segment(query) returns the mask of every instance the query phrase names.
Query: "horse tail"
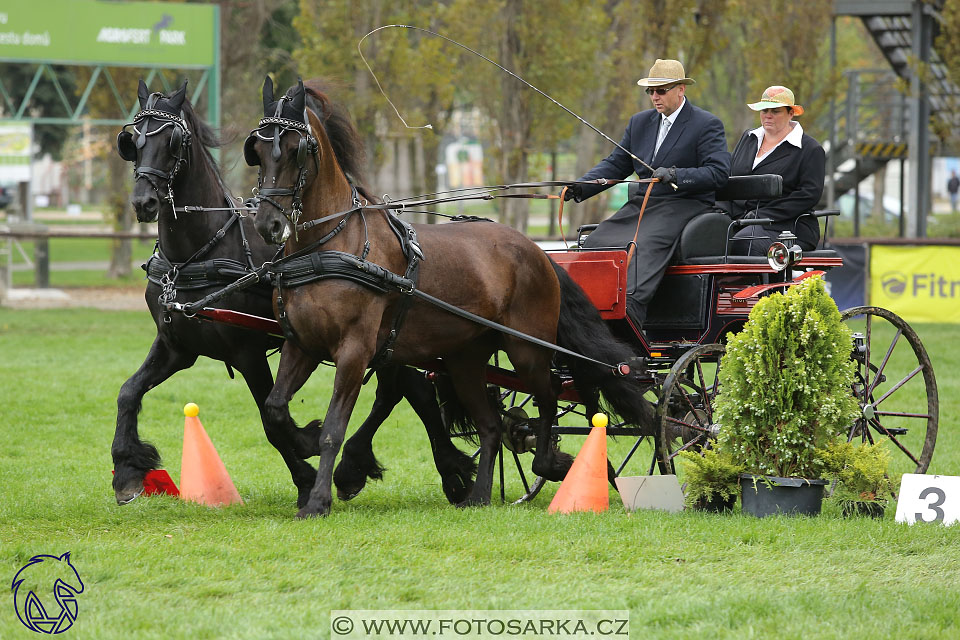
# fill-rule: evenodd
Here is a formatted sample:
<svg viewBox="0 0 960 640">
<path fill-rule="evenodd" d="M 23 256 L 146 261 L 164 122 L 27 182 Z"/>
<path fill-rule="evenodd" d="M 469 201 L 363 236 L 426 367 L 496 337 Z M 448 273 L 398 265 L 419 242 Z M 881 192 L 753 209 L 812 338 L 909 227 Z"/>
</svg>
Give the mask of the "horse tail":
<svg viewBox="0 0 960 640">
<path fill-rule="evenodd" d="M 561 292 L 561 304 L 558 325 L 557 345 L 597 360 L 615 365 L 638 355 L 631 345 L 615 337 L 609 327 L 585 293 L 564 269 L 550 260 L 559 281 Z M 655 411 L 653 405 L 642 396 L 649 387 L 638 384 L 636 380 L 617 375 L 606 367 L 573 357 L 564 357 L 563 362 L 570 371 L 579 394 L 584 398 L 595 396 L 598 390 L 602 397 L 601 408 L 627 422 L 648 430 L 653 433 L 655 422 Z"/>
<path fill-rule="evenodd" d="M 461 437 L 472 443 L 479 443 L 477 427 L 462 404 L 461 404 L 455 391 L 451 379 L 446 375 L 438 375 L 434 381 L 438 401 L 443 424 L 448 434 L 452 437 Z"/>
</svg>

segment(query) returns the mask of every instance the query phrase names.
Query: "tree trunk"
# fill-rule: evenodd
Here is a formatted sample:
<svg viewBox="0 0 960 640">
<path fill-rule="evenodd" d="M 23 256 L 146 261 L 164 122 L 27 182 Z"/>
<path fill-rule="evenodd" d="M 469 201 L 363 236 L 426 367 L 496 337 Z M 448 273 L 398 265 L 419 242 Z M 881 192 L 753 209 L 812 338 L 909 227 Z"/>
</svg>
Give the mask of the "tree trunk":
<svg viewBox="0 0 960 640">
<path fill-rule="evenodd" d="M 527 154 L 527 131 L 529 116 L 526 112 L 521 90 L 515 79 L 505 73 L 501 81 L 503 101 L 499 126 L 502 142 L 501 155 L 502 176 L 507 185 L 526 181 L 528 161 Z M 507 0 L 503 12 L 504 21 L 506 32 L 501 44 L 501 63 L 508 69 L 516 67 L 515 63 L 522 45 L 517 29 L 521 8 L 519 0 Z M 523 199 L 503 199 L 501 221 L 522 231 L 526 231 L 528 212 L 528 202 Z"/>
<path fill-rule="evenodd" d="M 107 155 L 110 195 L 107 200 L 107 212 L 112 224 L 114 231 L 131 231 L 134 219 L 133 209 L 129 201 L 130 193 L 129 166 L 115 152 Z M 113 239 L 110 265 L 107 273 L 107 277 L 117 279 L 131 276 L 132 252 L 132 241 L 128 239 Z"/>
</svg>

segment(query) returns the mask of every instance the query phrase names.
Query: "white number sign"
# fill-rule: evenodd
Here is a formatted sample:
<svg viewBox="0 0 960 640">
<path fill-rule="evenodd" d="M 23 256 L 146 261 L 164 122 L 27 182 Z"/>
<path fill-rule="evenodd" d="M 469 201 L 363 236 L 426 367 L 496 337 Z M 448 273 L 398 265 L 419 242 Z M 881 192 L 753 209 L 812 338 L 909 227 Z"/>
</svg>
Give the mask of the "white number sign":
<svg viewBox="0 0 960 640">
<path fill-rule="evenodd" d="M 948 525 L 960 520 L 960 477 L 954 476 L 915 474 L 903 474 L 896 513 L 896 521 L 911 524 L 918 522 L 938 522 Z"/>
</svg>

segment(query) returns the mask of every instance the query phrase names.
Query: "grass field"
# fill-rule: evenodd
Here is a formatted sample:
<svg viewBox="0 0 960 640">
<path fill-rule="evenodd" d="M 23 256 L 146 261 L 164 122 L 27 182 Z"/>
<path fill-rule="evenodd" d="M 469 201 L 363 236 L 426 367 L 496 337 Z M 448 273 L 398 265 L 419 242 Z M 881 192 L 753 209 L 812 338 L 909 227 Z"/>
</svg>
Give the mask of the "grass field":
<svg viewBox="0 0 960 640">
<path fill-rule="evenodd" d="M 240 380 L 230 380 L 221 364 L 203 360 L 145 396 L 139 432 L 158 446 L 174 479 L 179 481 L 184 403 L 198 402 L 202 418 L 246 505 L 212 510 L 167 498 L 147 498 L 118 508 L 110 484 L 110 453 L 118 388 L 142 361 L 155 332 L 145 313 L 84 310 L 0 311 L 0 394 L 4 423 L 0 438 L 0 558 L 7 581 L 35 554 L 60 555 L 68 550 L 85 586 L 76 623 L 63 638 L 328 638 L 332 609 L 628 609 L 633 638 L 955 638 L 960 636 L 960 527 L 895 524 L 892 505 L 883 521 L 841 518 L 831 504 L 820 517 L 755 519 L 737 514 L 625 512 L 614 492 L 609 513 L 550 516 L 545 510 L 556 487 L 550 484 L 532 504 L 460 510 L 445 503 L 422 428 L 405 404 L 398 408 L 374 443 L 388 474 L 349 503 L 335 501 L 330 518 L 295 522 L 295 492 L 280 458 L 266 442 L 253 403 Z M 932 356 L 941 391 L 940 432 L 931 472 L 960 475 L 960 360 L 951 325 L 922 325 L 917 328 Z M 321 368 L 291 405 L 299 421 L 322 415 L 330 395 L 331 369 Z M 0 611 L 0 638 L 33 637 L 17 620 L 11 592 Z M 373 392 L 365 387 L 352 426 L 366 414 Z M 564 447 L 575 452 L 580 442 L 570 437 Z"/>
</svg>

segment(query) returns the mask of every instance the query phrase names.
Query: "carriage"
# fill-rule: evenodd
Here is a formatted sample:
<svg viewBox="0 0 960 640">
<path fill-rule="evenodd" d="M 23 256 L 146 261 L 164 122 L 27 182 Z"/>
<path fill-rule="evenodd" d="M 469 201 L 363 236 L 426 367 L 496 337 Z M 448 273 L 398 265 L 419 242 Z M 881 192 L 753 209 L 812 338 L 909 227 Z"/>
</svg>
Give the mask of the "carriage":
<svg viewBox="0 0 960 640">
<path fill-rule="evenodd" d="M 609 425 L 619 462 L 609 475 L 620 475 L 634 468 L 645 474 L 675 472 L 674 458 L 680 450 L 702 448 L 723 428 L 712 419 L 725 336 L 741 328 L 759 297 L 843 264 L 834 251 L 800 252 L 788 235 L 764 258 L 729 255 L 729 239 L 740 224 L 719 212 L 704 213 L 687 225 L 642 329 L 626 313 L 628 249 L 572 249 L 549 253 L 557 268 L 528 239 L 495 224 L 421 226 L 421 247 L 412 228 L 391 214 L 407 204 L 363 202 L 342 167 L 349 160 L 349 128 L 324 114 L 329 104 L 300 84 L 275 101 L 269 81 L 264 88 L 264 117 L 244 145 L 249 164 L 270 164 L 271 186 L 265 185 L 262 166 L 256 231 L 273 242 L 287 241 L 286 254 L 254 270 L 247 252 L 245 265 L 214 260 L 165 266 L 161 304 L 153 309 L 161 333 L 167 324 L 193 330 L 197 318 L 285 340 L 277 381 L 268 397 L 254 391 L 269 441 L 284 455 L 299 491 L 302 517 L 329 513 L 332 470 L 354 402 L 363 373 L 374 362 L 371 336 L 384 335 L 376 355 L 403 355 L 393 367 L 441 386 L 450 379 L 478 417 L 480 473 L 466 500 L 473 505 L 488 501 L 495 463 L 499 465 L 500 500 L 525 501 L 535 497 L 545 482 L 532 468 L 560 477 L 568 457 L 557 448 L 561 437 L 588 434 L 587 418 L 598 402 L 576 386 L 575 352 L 531 335 L 557 332 L 557 324 L 523 301 L 540 297 L 548 316 L 560 303 L 541 285 L 563 269 L 603 329 L 638 354 L 631 361 L 607 368 L 641 392 L 655 412 L 653 419 Z M 915 332 L 894 313 L 874 307 L 857 307 L 842 314 L 853 327 L 851 355 L 859 368 L 853 390 L 862 409 L 847 437 L 868 442 L 885 437 L 902 453 L 897 471 L 926 472 L 932 457 L 938 422 L 937 388 L 929 358 Z M 177 107 L 166 113 L 153 107 L 143 86 L 144 121 L 135 150 L 131 134 L 120 134 L 120 154 L 136 163 L 141 192 L 172 225 L 204 220 L 221 240 L 231 221 L 216 232 L 215 213 L 236 207 L 219 208 L 209 194 L 224 191 L 214 168 L 192 174 L 209 185 L 189 185 L 181 175 L 178 188 L 192 187 L 209 200 L 206 205 L 174 207 L 173 178 L 182 162 L 207 162 L 197 151 L 162 139 L 186 127 Z M 337 362 L 337 382 L 322 437 L 315 422 L 298 431 L 286 404 L 329 350 L 319 315 L 338 326 L 341 337 L 367 323 L 369 351 L 345 349 L 351 362 Z M 499 277 L 485 281 L 488 307 L 505 295 L 488 291 L 500 281 L 525 282 L 526 294 L 514 296 L 507 324 L 500 324 L 435 297 L 454 290 L 469 303 L 476 302 L 442 266 L 469 263 L 475 278 L 495 269 Z M 268 278 L 272 286 L 276 318 L 242 308 L 215 302 Z M 779 176 L 733 178 L 717 199 L 760 199 L 780 194 Z M 171 282 L 192 269 L 198 278 L 221 275 L 225 264 L 232 281 L 203 279 L 200 292 L 186 296 Z M 146 391 L 150 356 L 117 403 L 134 407 Z M 123 447 L 136 438 L 136 426 L 122 425 L 118 414 L 115 463 L 132 457 Z M 195 228 L 196 255 L 206 256 L 216 242 Z M 150 137 L 155 138 L 154 161 L 173 169 L 143 168 Z M 321 454 L 321 469 L 314 484 L 304 458 Z M 429 340 L 447 343 L 446 358 L 431 355 Z M 422 262 L 433 282 L 417 285 L 417 269 Z M 162 181 L 166 181 L 170 207 L 160 207 Z M 403 318 L 415 297 L 412 313 L 429 329 Z M 522 270 L 506 263 L 510 254 L 523 257 Z M 430 435 L 439 471 L 443 463 L 435 436 Z M 448 492 L 448 499 L 463 498 L 467 487 Z M 142 465 L 126 470 L 132 486 Z M 351 217 L 364 221 L 346 232 Z M 232 344 L 245 346 L 250 341 L 235 337 Z M 508 345 L 509 359 L 495 345 Z M 440 325 L 457 315 L 459 324 Z M 491 261 L 494 246 L 501 253 Z"/>
<path fill-rule="evenodd" d="M 764 221 L 734 221 L 719 210 L 695 217 L 684 229 L 672 261 L 651 303 L 642 330 L 626 312 L 627 248 L 582 249 L 582 240 L 596 225 L 581 226 L 577 248 L 547 252 L 572 275 L 617 334 L 636 346 L 643 356 L 631 364 L 637 369 L 638 383 L 649 385 L 656 399 L 657 431 L 652 437 L 636 427 L 621 424 L 607 427 L 608 436 L 626 436 L 630 446 L 623 453 L 615 471 L 620 476 L 639 452 L 648 454 L 631 466 L 641 474 L 676 473 L 675 459 L 680 451 L 703 449 L 722 427 L 714 419 L 714 401 L 719 390 L 720 363 L 727 335 L 740 330 L 760 297 L 843 265 L 841 257 L 830 248 L 804 252 L 791 245 L 789 234 L 765 256 L 730 255 L 730 239 L 739 227 Z M 902 457 L 893 465 L 903 472 L 926 473 L 932 457 L 938 426 L 938 401 L 936 381 L 930 359 L 916 332 L 899 316 L 881 307 L 859 306 L 840 311 L 852 334 L 851 357 L 857 364 L 853 392 L 860 407 L 860 417 L 849 427 L 848 439 L 869 443 L 887 437 Z M 531 500 L 544 484 L 540 478 L 527 479 L 517 454 L 532 439 L 517 408 L 529 401 L 529 397 L 515 389 L 515 381 L 500 373 L 495 383 L 503 387 L 505 447 L 512 452 L 523 491 L 518 501 Z M 780 175 L 734 176 L 717 196 L 717 201 L 770 198 L 780 195 Z M 578 412 L 576 391 L 567 383 L 559 415 Z M 587 435 L 589 426 L 554 426 L 555 434 Z M 811 212 L 826 227 L 835 210 Z"/>
</svg>

